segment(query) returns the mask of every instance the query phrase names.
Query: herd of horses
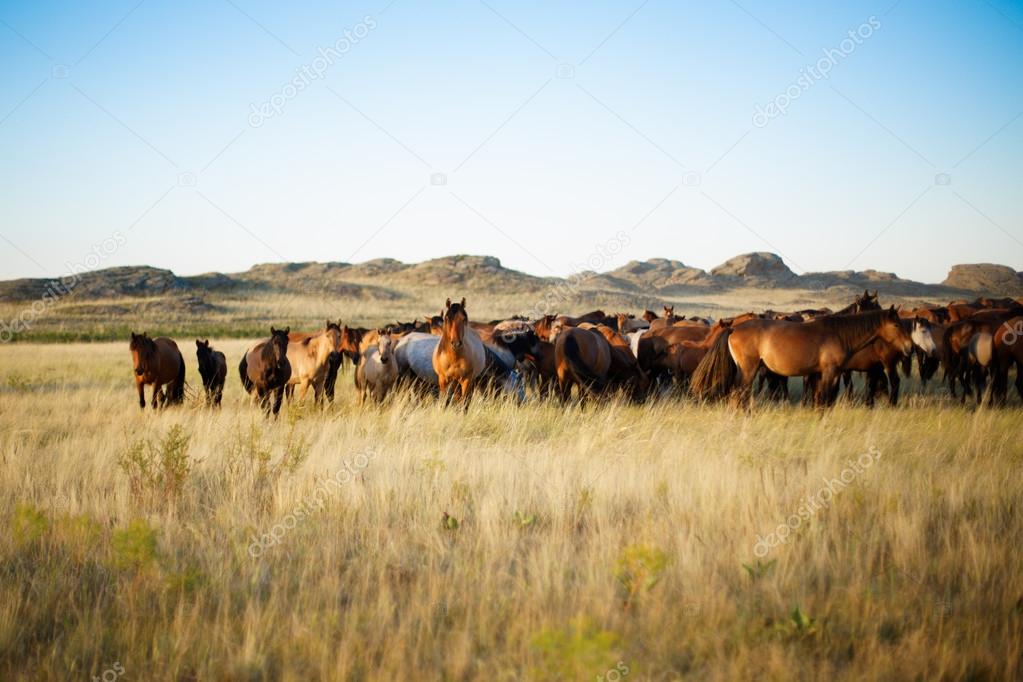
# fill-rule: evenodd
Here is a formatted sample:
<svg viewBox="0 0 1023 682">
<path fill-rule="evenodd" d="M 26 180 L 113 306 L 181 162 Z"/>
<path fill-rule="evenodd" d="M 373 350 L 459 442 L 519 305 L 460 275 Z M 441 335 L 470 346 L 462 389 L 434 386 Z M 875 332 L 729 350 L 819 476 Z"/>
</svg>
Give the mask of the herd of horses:
<svg viewBox="0 0 1023 682">
<path fill-rule="evenodd" d="M 971 394 L 978 403 L 1003 404 L 1008 398 L 1009 373 L 1015 370 L 1015 389 L 1023 397 L 1023 299 L 980 299 L 906 310 L 880 306 L 877 293 L 865 292 L 842 310 L 810 309 L 787 313 L 768 311 L 715 320 L 675 315 L 673 306 L 665 306 L 662 316 L 648 310 L 641 316 L 594 311 L 581 316 L 547 315 L 534 321 L 520 316 L 483 323 L 470 320 L 465 301 L 447 301 L 440 315 L 377 329 L 359 328 L 328 320 L 322 330 L 306 333 L 271 327 L 270 336 L 249 348 L 239 362 L 240 383 L 268 414 L 277 414 L 286 396 L 301 401 L 312 387 L 315 402 L 333 401 L 336 379 L 350 361 L 361 405 L 368 398 L 378 402 L 402 387 L 449 401 L 467 403 L 475 392 L 571 400 L 574 388 L 581 402 L 599 396 L 619 396 L 638 402 L 672 392 L 688 393 L 699 400 L 729 400 L 752 404 L 757 399 L 789 401 L 789 380 L 803 378 L 802 402 L 819 406 L 833 405 L 843 387 L 852 398 L 854 374 L 863 374 L 866 404 L 886 395 L 891 405 L 898 404 L 901 377 L 911 375 L 914 358 L 924 386 L 941 368 L 950 393 L 964 402 Z M 152 386 L 152 408 L 184 401 L 185 362 L 173 339 L 132 333 L 130 345 L 140 407 L 145 408 L 145 386 Z M 196 340 L 198 364 L 206 401 L 219 406 L 228 372 L 226 358 L 206 340 Z"/>
</svg>

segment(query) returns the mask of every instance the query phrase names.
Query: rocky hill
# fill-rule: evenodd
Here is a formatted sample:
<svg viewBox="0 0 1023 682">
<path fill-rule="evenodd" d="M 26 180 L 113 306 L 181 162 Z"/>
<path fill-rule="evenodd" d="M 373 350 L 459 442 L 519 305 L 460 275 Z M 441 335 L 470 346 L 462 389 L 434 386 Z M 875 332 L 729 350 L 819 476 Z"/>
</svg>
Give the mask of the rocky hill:
<svg viewBox="0 0 1023 682">
<path fill-rule="evenodd" d="M 401 299 L 409 288 L 426 287 L 471 290 L 475 292 L 508 294 L 536 291 L 566 283 L 563 279 L 538 277 L 503 267 L 499 259 L 489 256 L 456 255 L 410 264 L 391 259 L 378 259 L 356 264 L 332 262 L 265 263 L 239 273 L 209 273 L 193 276 L 179 276 L 169 270 L 146 266 L 107 268 L 63 280 L 77 300 L 176 296 L 189 297 L 228 294 L 241 297 L 264 293 L 328 294 L 334 297 L 371 301 Z M 1023 274 L 1007 266 L 988 264 L 955 264 L 942 284 L 924 284 L 876 270 L 794 273 L 777 254 L 763 252 L 738 255 L 708 271 L 666 258 L 632 262 L 604 273 L 584 273 L 577 288 L 585 290 L 628 293 L 697 294 L 736 289 L 787 289 L 813 291 L 876 289 L 890 296 L 932 298 L 936 301 L 980 295 L 1023 296 Z M 55 288 L 53 279 L 20 279 L 0 282 L 0 302 L 32 301 Z"/>
<path fill-rule="evenodd" d="M 1003 295 L 1016 296 L 1023 295 L 1023 272 L 1017 272 L 1007 266 L 992 264 L 965 264 L 953 266 L 943 284 L 949 287 L 982 293 L 1002 292 Z"/>
</svg>

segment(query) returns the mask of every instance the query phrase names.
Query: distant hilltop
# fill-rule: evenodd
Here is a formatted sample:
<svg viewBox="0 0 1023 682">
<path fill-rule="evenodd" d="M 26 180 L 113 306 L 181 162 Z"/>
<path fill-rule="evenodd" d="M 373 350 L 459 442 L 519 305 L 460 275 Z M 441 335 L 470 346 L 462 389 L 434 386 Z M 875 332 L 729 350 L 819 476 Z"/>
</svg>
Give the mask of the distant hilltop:
<svg viewBox="0 0 1023 682">
<path fill-rule="evenodd" d="M 169 270 L 145 266 L 114 267 L 81 274 L 73 286 L 75 299 L 141 298 L 155 296 L 227 293 L 243 296 L 247 293 L 313 293 L 368 300 L 396 300 L 411 287 L 447 288 L 453 291 L 508 294 L 535 291 L 571 282 L 580 289 L 611 294 L 690 295 L 739 289 L 786 289 L 833 294 L 870 288 L 890 297 L 943 300 L 981 295 L 1000 296 L 1023 296 L 1023 274 L 1007 266 L 992 264 L 955 264 L 942 284 L 927 284 L 900 278 L 895 274 L 873 270 L 794 273 L 778 255 L 766 251 L 739 255 L 707 271 L 665 258 L 631 262 L 604 273 L 586 272 L 569 279 L 534 276 L 504 267 L 498 258 L 490 256 L 454 255 L 411 264 L 391 259 L 378 259 L 355 264 L 330 262 L 266 263 L 239 273 L 210 273 L 182 277 Z M 0 280 L 0 302 L 36 300 L 52 288 L 52 279 Z"/>
</svg>

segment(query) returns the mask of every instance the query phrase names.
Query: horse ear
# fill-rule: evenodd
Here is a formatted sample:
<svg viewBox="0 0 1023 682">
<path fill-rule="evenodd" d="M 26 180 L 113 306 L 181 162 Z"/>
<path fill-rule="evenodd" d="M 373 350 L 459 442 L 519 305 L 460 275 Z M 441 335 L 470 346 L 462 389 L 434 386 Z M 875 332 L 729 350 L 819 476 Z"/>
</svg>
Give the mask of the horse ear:
<svg viewBox="0 0 1023 682">
<path fill-rule="evenodd" d="M 464 309 L 466 305 L 466 299 L 464 296 L 461 300 L 461 307 Z"/>
<path fill-rule="evenodd" d="M 290 333 L 290 325 L 283 330 L 283 333 L 286 335 Z"/>
<path fill-rule="evenodd" d="M 202 348 L 203 344 L 199 339 L 196 339 L 195 342 L 197 348 Z"/>
<path fill-rule="evenodd" d="M 276 334 L 276 330 L 274 326 L 271 326 L 270 330 L 272 336 Z"/>
<path fill-rule="evenodd" d="M 449 298 L 447 298 L 445 305 L 445 309 L 450 308 L 451 304 L 451 299 Z"/>
</svg>

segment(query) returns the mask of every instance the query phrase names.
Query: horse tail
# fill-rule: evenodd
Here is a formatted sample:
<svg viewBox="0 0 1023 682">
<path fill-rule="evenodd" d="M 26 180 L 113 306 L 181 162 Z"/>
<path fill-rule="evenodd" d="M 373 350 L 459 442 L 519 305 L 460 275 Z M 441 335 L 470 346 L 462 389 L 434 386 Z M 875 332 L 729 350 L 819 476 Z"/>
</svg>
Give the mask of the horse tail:
<svg viewBox="0 0 1023 682">
<path fill-rule="evenodd" d="M 176 404 L 184 402 L 185 373 L 186 369 L 184 360 L 180 352 L 178 352 L 179 367 L 177 373 L 176 379 L 174 383 L 170 398 L 170 402 Z"/>
<path fill-rule="evenodd" d="M 253 388 L 253 383 L 249 378 L 247 372 L 247 354 L 243 356 L 243 357 L 239 365 L 239 373 L 242 385 L 247 393 L 251 393 Z"/>
<path fill-rule="evenodd" d="M 736 364 L 732 358 L 728 341 L 733 329 L 729 328 L 719 335 L 711 349 L 707 352 L 694 371 L 690 379 L 690 392 L 699 399 L 719 399 L 728 395 L 736 380 L 738 372 Z"/>
<path fill-rule="evenodd" d="M 593 385 L 603 385 L 603 380 L 588 367 L 582 360 L 578 342 L 574 336 L 570 334 L 566 337 L 563 349 L 567 365 L 575 381 L 582 386 Z"/>
</svg>

